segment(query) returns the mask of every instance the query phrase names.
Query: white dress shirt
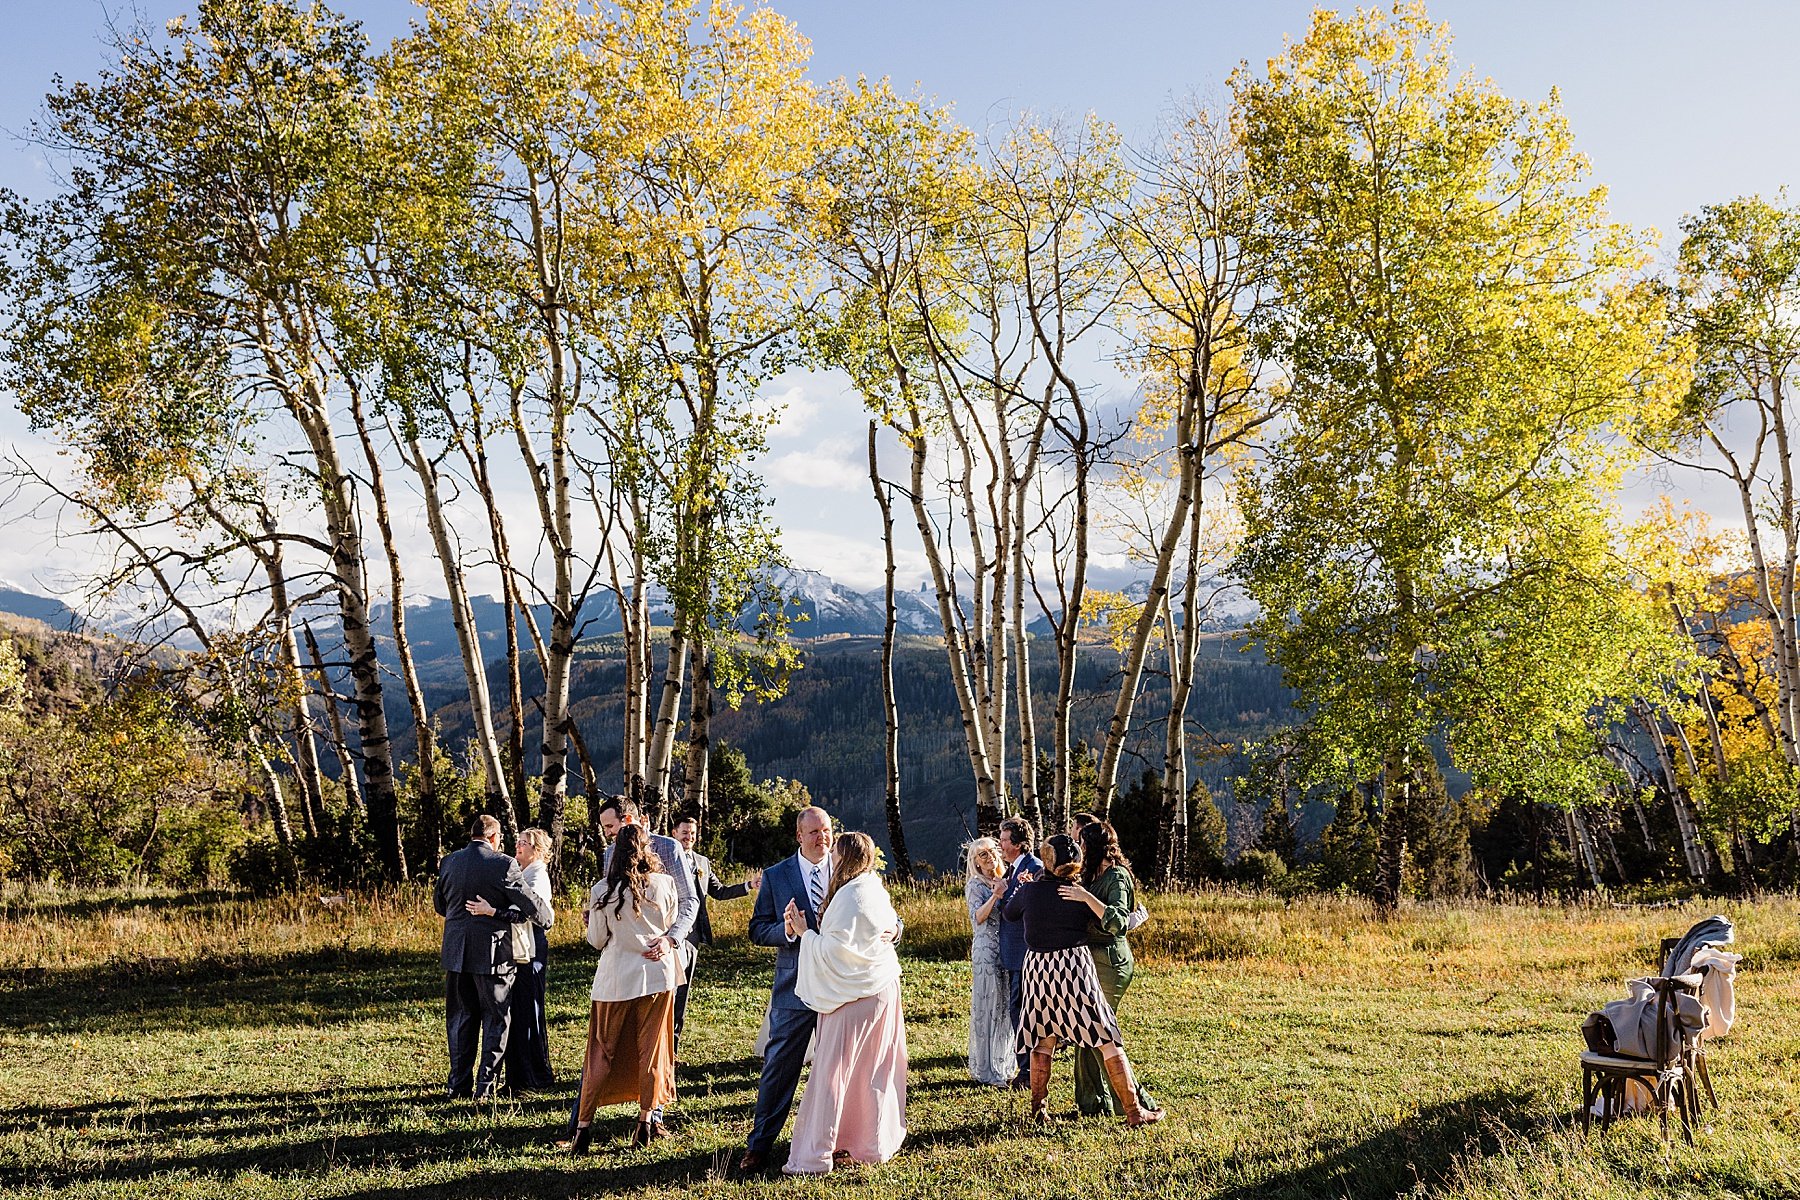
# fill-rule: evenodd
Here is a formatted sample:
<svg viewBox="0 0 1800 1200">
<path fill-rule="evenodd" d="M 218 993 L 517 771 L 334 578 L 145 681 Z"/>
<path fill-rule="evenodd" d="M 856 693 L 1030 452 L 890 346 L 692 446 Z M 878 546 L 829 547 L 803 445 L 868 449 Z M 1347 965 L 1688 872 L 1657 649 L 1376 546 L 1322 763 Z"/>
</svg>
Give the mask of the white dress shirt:
<svg viewBox="0 0 1800 1200">
<path fill-rule="evenodd" d="M 829 852 L 816 864 L 810 862 L 802 855 L 798 856 L 802 877 L 803 888 L 809 899 L 816 894 L 822 900 L 829 888 L 831 873 L 831 860 Z M 797 935 L 790 934 L 787 940 L 791 943 L 798 940 Z M 820 915 L 815 913 L 815 919 Z"/>
</svg>

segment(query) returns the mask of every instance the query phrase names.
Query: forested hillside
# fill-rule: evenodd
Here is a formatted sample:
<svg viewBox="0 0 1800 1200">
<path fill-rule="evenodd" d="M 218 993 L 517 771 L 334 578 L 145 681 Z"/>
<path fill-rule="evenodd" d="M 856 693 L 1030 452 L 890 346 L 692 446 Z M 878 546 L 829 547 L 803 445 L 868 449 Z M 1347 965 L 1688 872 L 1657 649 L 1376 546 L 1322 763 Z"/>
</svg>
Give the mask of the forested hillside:
<svg viewBox="0 0 1800 1200">
<path fill-rule="evenodd" d="M 795 779 L 850 827 L 867 830 L 885 844 L 881 697 L 876 671 L 881 646 L 876 638 L 847 636 L 803 641 L 802 664 L 779 699 L 716 712 L 712 726 L 715 737 L 742 750 L 755 777 Z M 958 846 L 973 833 L 975 814 L 967 757 L 941 641 L 905 637 L 896 649 L 895 692 L 904 723 L 902 797 L 907 833 L 916 857 L 941 869 L 953 869 Z M 1274 669 L 1232 634 L 1208 635 L 1187 720 L 1194 732 L 1200 776 L 1219 791 L 1239 759 L 1232 753 L 1243 740 L 1262 738 L 1295 719 L 1291 697 Z M 602 766 L 599 782 L 608 793 L 621 789 L 615 749 L 623 737 L 624 648 L 616 636 L 584 643 L 575 663 L 572 706 L 584 740 Z M 1079 737 L 1086 746 L 1097 746 L 1117 687 L 1118 654 L 1103 645 L 1086 652 L 1077 673 Z M 1166 690 L 1151 679 L 1140 708 L 1144 720 L 1131 752 L 1130 777 L 1158 763 L 1168 706 Z M 466 702 L 447 687 L 432 699 L 446 745 L 461 745 L 472 732 Z M 1056 686 L 1054 666 L 1045 662 L 1033 674 L 1034 693 L 1046 715 Z M 527 695 L 540 681 L 526 677 Z"/>
</svg>

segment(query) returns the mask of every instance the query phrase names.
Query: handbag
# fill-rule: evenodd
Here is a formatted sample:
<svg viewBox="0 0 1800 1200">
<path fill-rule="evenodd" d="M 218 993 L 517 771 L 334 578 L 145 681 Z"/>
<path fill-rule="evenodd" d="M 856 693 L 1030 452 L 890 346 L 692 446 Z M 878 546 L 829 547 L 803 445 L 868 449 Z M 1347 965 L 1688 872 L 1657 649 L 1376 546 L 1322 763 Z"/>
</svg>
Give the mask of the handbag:
<svg viewBox="0 0 1800 1200">
<path fill-rule="evenodd" d="M 532 923 L 527 921 L 511 923 L 511 933 L 512 961 L 517 964 L 527 964 L 533 962 L 535 957 L 535 940 Z"/>
</svg>

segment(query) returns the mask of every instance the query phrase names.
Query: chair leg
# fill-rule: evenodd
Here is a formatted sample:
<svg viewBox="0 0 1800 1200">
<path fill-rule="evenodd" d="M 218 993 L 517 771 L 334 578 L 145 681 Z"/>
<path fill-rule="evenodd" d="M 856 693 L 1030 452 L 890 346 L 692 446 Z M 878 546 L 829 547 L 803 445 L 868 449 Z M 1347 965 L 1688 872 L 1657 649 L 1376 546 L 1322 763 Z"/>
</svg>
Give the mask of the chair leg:
<svg viewBox="0 0 1800 1200">
<path fill-rule="evenodd" d="M 1717 1110 L 1719 1106 L 1710 1077 L 1710 1073 L 1704 1052 L 1696 1055 L 1695 1061 L 1697 1074 L 1705 1090 L 1706 1096 L 1713 1109 Z"/>
<path fill-rule="evenodd" d="M 1659 1082 L 1653 1090 L 1653 1094 L 1658 1111 L 1662 1141 L 1667 1143 L 1670 1133 L 1668 1115 L 1673 1097 L 1671 1093 L 1672 1082 L 1665 1080 Z"/>
<path fill-rule="evenodd" d="M 1594 1097 L 1593 1076 L 1591 1069 L 1583 1067 L 1581 1120 L 1584 1137 L 1590 1132 L 1591 1112 Z"/>
</svg>

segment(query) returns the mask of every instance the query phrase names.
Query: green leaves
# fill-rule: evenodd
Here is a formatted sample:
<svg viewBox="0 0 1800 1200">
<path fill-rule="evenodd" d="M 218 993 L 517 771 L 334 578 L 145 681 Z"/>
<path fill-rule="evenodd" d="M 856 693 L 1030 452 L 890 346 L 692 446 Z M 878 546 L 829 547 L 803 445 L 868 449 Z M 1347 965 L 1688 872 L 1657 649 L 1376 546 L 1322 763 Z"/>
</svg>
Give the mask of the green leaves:
<svg viewBox="0 0 1800 1200">
<path fill-rule="evenodd" d="M 1347 781 L 1372 777 L 1384 759 L 1442 736 L 1476 782 L 1527 786 L 1546 800 L 1592 790 L 1594 729 L 1605 706 L 1677 663 L 1614 554 L 1608 521 L 1620 452 L 1607 441 L 1611 427 L 1678 392 L 1686 378 L 1658 306 L 1638 287 L 1646 240 L 1606 220 L 1601 189 L 1589 187 L 1554 96 L 1536 107 L 1505 98 L 1488 83 L 1454 75 L 1447 34 L 1416 5 L 1346 17 L 1319 12 L 1310 33 L 1258 79 L 1241 70 L 1233 86 L 1250 166 L 1277 223 L 1270 248 L 1281 290 L 1263 328 L 1289 369 L 1293 418 L 1246 497 L 1248 534 L 1237 569 L 1264 611 L 1257 630 L 1308 707 L 1311 731 L 1329 745 Z"/>
</svg>

